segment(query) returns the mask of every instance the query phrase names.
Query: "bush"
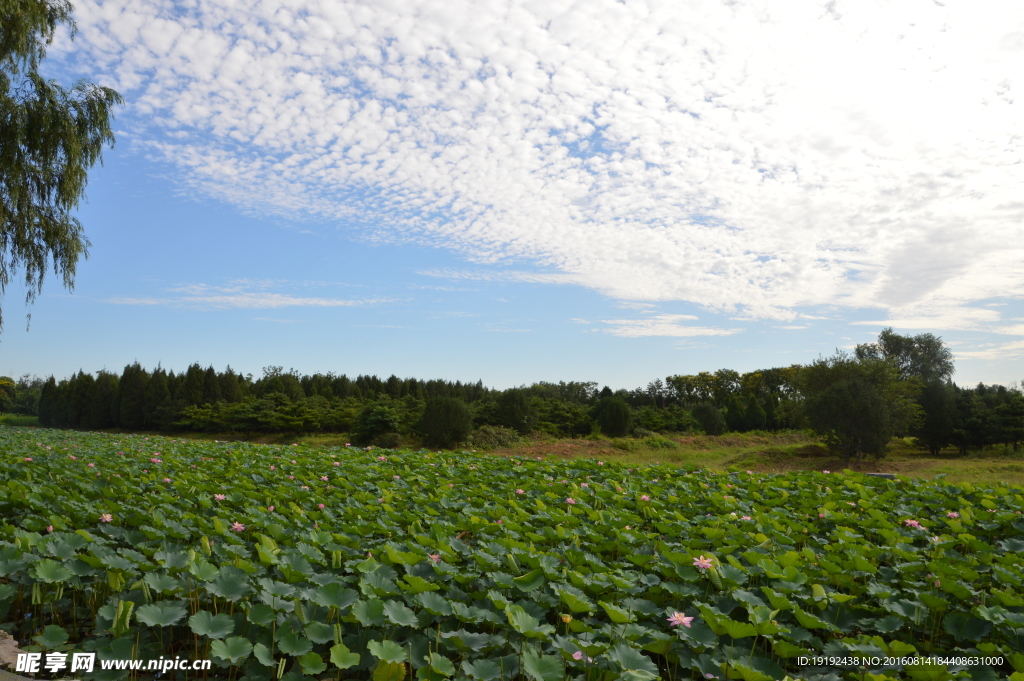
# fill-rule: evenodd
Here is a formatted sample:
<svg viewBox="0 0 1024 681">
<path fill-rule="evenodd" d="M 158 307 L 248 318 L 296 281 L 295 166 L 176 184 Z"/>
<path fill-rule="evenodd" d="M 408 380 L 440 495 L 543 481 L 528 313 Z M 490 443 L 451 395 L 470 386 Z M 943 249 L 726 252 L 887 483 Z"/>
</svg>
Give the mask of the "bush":
<svg viewBox="0 0 1024 681">
<path fill-rule="evenodd" d="M 372 440 L 372 446 L 387 449 L 396 449 L 402 446 L 402 437 L 397 433 L 390 432 L 379 435 Z"/>
<path fill-rule="evenodd" d="M 472 432 L 468 439 L 468 444 L 475 448 L 484 449 L 489 449 L 509 447 L 519 444 L 522 440 L 520 436 L 515 430 L 498 426 L 492 426 L 484 425 Z"/>
<path fill-rule="evenodd" d="M 424 437 L 424 444 L 433 447 L 450 447 L 465 440 L 472 428 L 472 417 L 468 407 L 462 400 L 450 397 L 435 397 L 428 400 L 416 428 Z"/>
<path fill-rule="evenodd" d="M 720 410 L 712 404 L 706 403 L 702 403 L 694 406 L 692 410 L 692 415 L 694 419 L 705 433 L 709 435 L 720 435 L 726 432 L 727 426 L 725 418 Z"/>
</svg>

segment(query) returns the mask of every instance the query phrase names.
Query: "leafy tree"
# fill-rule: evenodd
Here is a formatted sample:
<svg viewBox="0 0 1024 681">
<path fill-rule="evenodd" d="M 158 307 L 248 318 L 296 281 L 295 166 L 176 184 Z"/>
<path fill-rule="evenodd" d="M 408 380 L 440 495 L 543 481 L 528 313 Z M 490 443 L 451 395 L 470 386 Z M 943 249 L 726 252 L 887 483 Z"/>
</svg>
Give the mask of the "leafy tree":
<svg viewBox="0 0 1024 681">
<path fill-rule="evenodd" d="M 720 409 L 713 404 L 706 402 L 702 402 L 693 406 L 691 413 L 693 418 L 707 435 L 720 435 L 726 432 L 727 428 L 727 423 L 725 418 Z"/>
<path fill-rule="evenodd" d="M 896 334 L 891 327 L 880 332 L 877 343 L 857 345 L 855 349 L 855 356 L 859 359 L 889 360 L 895 365 L 901 380 L 916 378 L 924 383 L 935 381 L 945 382 L 950 380 L 954 371 L 953 355 L 940 338 L 930 333 L 921 334 L 912 337 Z"/>
<path fill-rule="evenodd" d="M 885 447 L 895 433 L 905 431 L 915 422 L 920 410 L 914 401 L 917 390 L 915 384 L 901 380 L 895 364 L 889 360 L 870 358 L 855 358 L 839 350 L 833 357 L 820 359 L 805 367 L 801 375 L 802 390 L 805 397 L 803 409 L 811 428 L 824 439 L 828 446 L 847 460 L 861 459 L 868 453 L 879 459 L 883 456 Z"/>
<path fill-rule="evenodd" d="M 632 431 L 632 414 L 629 406 L 621 397 L 614 396 L 610 397 L 603 397 L 594 408 L 594 419 L 600 428 L 602 434 L 612 437 L 622 437 Z"/>
<path fill-rule="evenodd" d="M 12 411 L 15 405 L 16 389 L 16 384 L 12 378 L 4 376 L 0 376 L 0 413 L 6 413 Z"/>
<path fill-rule="evenodd" d="M 767 422 L 767 413 L 754 394 L 750 394 L 747 399 L 745 407 L 744 420 L 745 430 L 763 430 Z"/>
<path fill-rule="evenodd" d="M 916 444 L 926 449 L 934 456 L 938 455 L 942 448 L 952 443 L 954 439 L 954 432 L 958 424 L 957 396 L 955 387 L 950 383 L 937 380 L 933 380 L 923 385 L 917 402 L 922 407 L 922 416 L 918 424 L 913 430 Z"/>
<path fill-rule="evenodd" d="M 28 304 L 40 293 L 49 260 L 67 289 L 72 289 L 78 258 L 87 255 L 88 242 L 79 221 L 72 215 L 85 190 L 88 169 L 101 159 L 102 147 L 115 141 L 110 126 L 112 108 L 124 102 L 115 90 L 80 81 L 69 89 L 39 75 L 38 68 L 59 25 L 66 25 L 74 35 L 75 25 L 71 17 L 72 5 L 66 0 L 3 0 L 0 4 L 0 296 L 17 271 L 23 268 Z"/>
<path fill-rule="evenodd" d="M 397 432 L 399 428 L 399 417 L 396 410 L 382 404 L 370 403 L 361 412 L 357 429 L 358 442 L 365 443 L 372 441 L 376 437 L 391 432 Z"/>
<path fill-rule="evenodd" d="M 521 389 L 509 389 L 502 393 L 497 400 L 495 417 L 497 421 L 496 425 L 513 429 L 522 435 L 529 434 L 536 426 L 536 413 L 529 401 L 526 392 Z"/>
<path fill-rule="evenodd" d="M 421 417 L 417 425 L 417 429 L 424 437 L 424 444 L 435 447 L 450 447 L 465 440 L 472 429 L 472 417 L 469 409 L 465 403 L 460 399 L 452 397 L 435 397 L 427 400 Z"/>
</svg>

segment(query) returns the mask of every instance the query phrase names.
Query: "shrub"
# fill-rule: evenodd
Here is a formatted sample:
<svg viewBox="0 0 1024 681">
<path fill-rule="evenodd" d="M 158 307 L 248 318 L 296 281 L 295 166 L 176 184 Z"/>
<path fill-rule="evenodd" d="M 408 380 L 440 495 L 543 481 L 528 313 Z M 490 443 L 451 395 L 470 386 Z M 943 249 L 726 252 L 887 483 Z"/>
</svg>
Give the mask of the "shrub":
<svg viewBox="0 0 1024 681">
<path fill-rule="evenodd" d="M 360 415 L 357 434 L 357 441 L 361 443 L 371 442 L 377 437 L 387 433 L 395 433 L 399 427 L 399 421 L 397 413 L 391 408 L 380 405 L 369 404 L 365 407 Z"/>
<path fill-rule="evenodd" d="M 498 426 L 490 426 L 484 425 L 472 432 L 468 439 L 468 443 L 473 447 L 480 449 L 490 449 L 514 446 L 520 442 L 521 438 L 515 430 Z"/>
<path fill-rule="evenodd" d="M 392 432 L 388 432 L 377 436 L 372 440 L 372 446 L 387 449 L 398 449 L 402 444 L 402 437 L 398 433 Z"/>
<path fill-rule="evenodd" d="M 468 407 L 462 400 L 450 397 L 435 397 L 428 400 L 416 428 L 424 437 L 424 444 L 434 447 L 450 447 L 465 440 L 472 428 L 472 417 Z"/>
</svg>

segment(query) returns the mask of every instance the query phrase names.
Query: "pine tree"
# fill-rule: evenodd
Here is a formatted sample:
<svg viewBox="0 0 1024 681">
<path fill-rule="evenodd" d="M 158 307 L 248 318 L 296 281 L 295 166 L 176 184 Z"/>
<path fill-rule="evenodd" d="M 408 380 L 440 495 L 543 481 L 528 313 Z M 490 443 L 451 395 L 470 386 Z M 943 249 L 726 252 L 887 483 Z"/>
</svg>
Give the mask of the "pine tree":
<svg viewBox="0 0 1024 681">
<path fill-rule="evenodd" d="M 141 430 L 147 426 L 143 409 L 145 393 L 148 386 L 149 375 L 136 361 L 134 364 L 126 366 L 120 380 L 118 392 L 119 412 L 119 427 L 128 430 Z"/>
</svg>

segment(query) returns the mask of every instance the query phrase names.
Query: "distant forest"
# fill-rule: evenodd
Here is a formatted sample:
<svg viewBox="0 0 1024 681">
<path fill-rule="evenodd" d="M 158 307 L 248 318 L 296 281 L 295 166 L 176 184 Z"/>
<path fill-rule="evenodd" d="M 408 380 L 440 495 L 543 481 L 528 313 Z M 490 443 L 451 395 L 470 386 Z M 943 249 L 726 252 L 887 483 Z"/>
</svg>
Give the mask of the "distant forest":
<svg viewBox="0 0 1024 681">
<path fill-rule="evenodd" d="M 304 375 L 275 366 L 265 368 L 260 378 L 194 364 L 179 374 L 159 367 L 150 371 L 136 363 L 126 366 L 121 374 L 81 372 L 59 381 L 26 376 L 16 381 L 0 376 L 0 411 L 37 417 L 40 425 L 59 428 L 232 433 L 345 433 L 356 443 L 394 446 L 410 438 L 445 445 L 468 441 L 485 446 L 537 432 L 559 437 L 603 435 L 617 437 L 690 432 L 710 433 L 812 429 L 849 457 L 880 452 L 891 436 L 915 436 L 922 447 L 935 451 L 954 445 L 961 452 L 993 445 L 1017 446 L 1024 438 L 1024 396 L 1016 386 L 983 385 L 967 388 L 952 383 L 952 356 L 939 339 L 929 334 L 906 338 L 886 329 L 875 343 L 858 346 L 854 355 L 841 354 L 806 364 L 741 373 L 727 369 L 690 375 L 671 375 L 632 390 L 601 388 L 594 382 L 545 382 L 499 391 L 481 384 L 410 378 L 321 374 Z"/>
</svg>

